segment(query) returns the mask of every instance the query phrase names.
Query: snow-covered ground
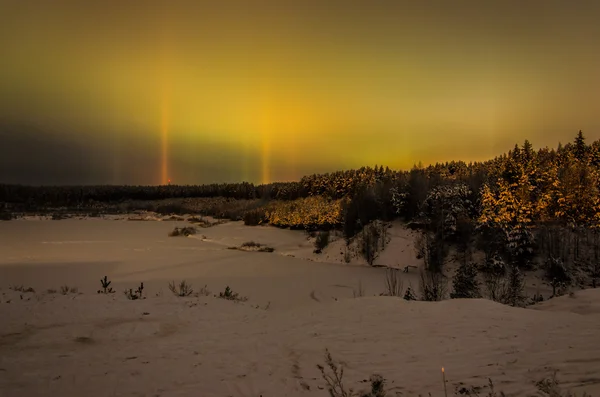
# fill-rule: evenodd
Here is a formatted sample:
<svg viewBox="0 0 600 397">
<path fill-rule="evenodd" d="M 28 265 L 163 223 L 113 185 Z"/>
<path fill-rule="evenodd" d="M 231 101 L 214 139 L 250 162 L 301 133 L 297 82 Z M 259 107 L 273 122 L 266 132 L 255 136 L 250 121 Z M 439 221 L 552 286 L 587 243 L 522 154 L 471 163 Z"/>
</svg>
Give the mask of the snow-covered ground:
<svg viewBox="0 0 600 397">
<path fill-rule="evenodd" d="M 581 291 L 525 309 L 507 307 L 487 300 L 451 300 L 437 303 L 405 301 L 399 298 L 375 296 L 384 291 L 384 269 L 363 266 L 357 258 L 345 264 L 342 241 L 335 241 L 321 254 L 314 254 L 312 242 L 301 232 L 264 227 L 247 227 L 237 221 L 201 229 L 191 237 L 166 237 L 175 226 L 189 225 L 180 221 L 131 221 L 116 219 L 23 220 L 0 222 L 0 396 L 226 396 L 328 396 L 316 365 L 323 364 L 324 348 L 328 348 L 335 359 L 345 362 L 345 384 L 358 390 L 367 386 L 363 381 L 376 372 L 388 379 L 388 395 L 444 395 L 440 369 L 445 367 L 449 395 L 459 386 L 484 386 L 491 377 L 497 389 L 520 396 L 535 392 L 535 382 L 557 371 L 563 386 L 600 395 L 600 290 Z M 375 263 L 401 267 L 416 264 L 410 232 L 397 224 L 389 230 L 390 244 Z M 189 281 L 196 292 L 206 284 L 212 296 L 177 298 L 168 290 L 168 282 Z M 230 250 L 250 240 L 276 249 L 273 253 Z M 212 297 L 228 285 L 249 301 L 233 302 Z M 143 281 L 146 300 L 128 300 L 122 291 L 136 287 Z M 105 274 L 117 293 L 106 295 L 96 293 Z M 418 286 L 416 270 L 403 275 L 405 285 Z M 64 285 L 77 288 L 78 293 L 49 293 L 49 289 L 59 290 Z M 352 298 L 360 282 L 366 296 Z M 36 292 L 13 291 L 18 286 L 32 287 Z"/>
</svg>

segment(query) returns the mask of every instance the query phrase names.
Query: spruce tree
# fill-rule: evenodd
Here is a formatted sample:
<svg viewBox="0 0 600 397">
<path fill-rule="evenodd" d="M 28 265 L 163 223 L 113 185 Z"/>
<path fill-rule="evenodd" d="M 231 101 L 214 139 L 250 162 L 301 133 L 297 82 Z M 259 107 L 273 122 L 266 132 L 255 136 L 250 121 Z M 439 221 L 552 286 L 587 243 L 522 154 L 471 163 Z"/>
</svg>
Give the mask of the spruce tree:
<svg viewBox="0 0 600 397">
<path fill-rule="evenodd" d="M 404 296 L 404 300 L 411 301 L 416 301 L 417 299 L 411 287 L 409 286 L 405 292 Z"/>
<path fill-rule="evenodd" d="M 479 289 L 479 283 L 477 280 L 477 269 L 473 263 L 463 262 L 457 269 L 453 279 L 453 291 L 450 295 L 451 299 L 462 298 L 477 298 L 481 297 Z"/>
<path fill-rule="evenodd" d="M 522 306 L 526 299 L 524 292 L 524 276 L 520 270 L 517 265 L 513 264 L 509 268 L 506 293 L 506 303 L 510 305 L 515 307 Z"/>
<path fill-rule="evenodd" d="M 578 133 L 577 137 L 575 138 L 574 147 L 574 152 L 575 158 L 576 158 L 581 161 L 585 159 L 587 152 L 587 147 L 585 143 L 585 139 L 581 130 Z"/>
</svg>

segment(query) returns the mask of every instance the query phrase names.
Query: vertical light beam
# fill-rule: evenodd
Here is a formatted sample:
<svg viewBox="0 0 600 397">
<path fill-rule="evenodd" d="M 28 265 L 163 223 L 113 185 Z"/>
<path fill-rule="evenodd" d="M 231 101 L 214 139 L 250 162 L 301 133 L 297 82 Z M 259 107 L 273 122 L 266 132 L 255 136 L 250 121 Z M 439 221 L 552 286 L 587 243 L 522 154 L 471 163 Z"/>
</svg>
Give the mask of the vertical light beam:
<svg viewBox="0 0 600 397">
<path fill-rule="evenodd" d="M 168 168 L 169 160 L 168 156 L 169 148 L 169 135 L 170 113 L 170 101 L 169 99 L 168 90 L 164 89 L 162 94 L 161 103 L 161 119 L 160 123 L 161 143 L 161 184 L 164 185 L 168 184 L 169 180 L 169 166 Z"/>
<path fill-rule="evenodd" d="M 162 32 L 160 44 L 160 72 L 159 76 L 161 76 L 160 99 L 160 162 L 161 184 L 166 185 L 170 183 L 169 170 L 169 138 L 171 119 L 171 81 L 172 77 L 171 58 L 171 41 L 169 35 L 170 28 L 168 15 L 164 15 L 162 28 Z"/>
<path fill-rule="evenodd" d="M 271 175 L 270 176 L 271 144 L 271 139 L 273 127 L 273 110 L 270 101 L 265 101 L 262 106 L 261 113 L 261 125 L 260 129 L 261 143 L 261 183 L 266 184 L 270 183 Z"/>
<path fill-rule="evenodd" d="M 270 158 L 271 150 L 270 139 L 268 134 L 264 134 L 262 138 L 262 153 L 261 157 L 262 163 L 262 183 L 267 184 L 271 182 L 270 167 Z"/>
</svg>

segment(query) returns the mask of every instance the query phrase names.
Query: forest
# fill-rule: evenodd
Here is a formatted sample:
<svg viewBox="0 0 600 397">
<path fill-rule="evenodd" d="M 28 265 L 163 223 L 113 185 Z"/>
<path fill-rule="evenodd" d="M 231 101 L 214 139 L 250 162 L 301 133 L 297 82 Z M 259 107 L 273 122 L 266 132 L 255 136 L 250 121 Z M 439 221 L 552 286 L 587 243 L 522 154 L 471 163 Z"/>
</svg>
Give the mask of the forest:
<svg viewBox="0 0 600 397">
<path fill-rule="evenodd" d="M 387 222 L 399 219 L 421 233 L 419 253 L 426 263 L 426 277 L 430 278 L 429 300 L 439 300 L 442 286 L 435 277 L 442 273 L 451 248 L 463 267 L 458 271 L 468 275 L 477 271 L 490 275 L 486 282 L 495 282 L 492 276 L 505 277 L 518 288 L 522 271 L 542 269 L 553 288 L 553 295 L 562 293 L 568 285 L 596 287 L 600 276 L 600 140 L 588 144 L 581 130 L 572 142 L 553 148 L 534 149 L 528 140 L 502 155 L 484 162 L 455 161 L 426 166 L 416 165 L 408 171 L 396 171 L 379 166 L 305 176 L 296 182 L 255 185 L 250 183 L 183 186 L 45 186 L 0 185 L 0 218 L 7 220 L 20 214 L 50 211 L 124 212 L 145 209 L 166 213 L 197 213 L 243 221 L 249 225 L 269 224 L 312 231 L 340 229 L 348 242 L 360 233 L 364 238 L 363 251 L 371 264 L 382 231 L 371 226 L 375 220 Z M 483 260 L 473 260 L 475 250 L 484 254 Z M 512 294 L 510 299 L 521 300 L 525 298 Z"/>
</svg>

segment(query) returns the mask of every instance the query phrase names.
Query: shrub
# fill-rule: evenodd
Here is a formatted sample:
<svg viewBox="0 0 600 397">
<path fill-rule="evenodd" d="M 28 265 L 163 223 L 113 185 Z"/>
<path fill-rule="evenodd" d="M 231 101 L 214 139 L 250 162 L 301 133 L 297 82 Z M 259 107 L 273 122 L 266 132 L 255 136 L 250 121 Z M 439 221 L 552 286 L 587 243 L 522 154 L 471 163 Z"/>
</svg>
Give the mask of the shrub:
<svg viewBox="0 0 600 397">
<path fill-rule="evenodd" d="M 409 301 L 415 301 L 418 299 L 412 290 L 411 286 L 409 286 L 406 291 L 404 295 L 403 299 Z"/>
<path fill-rule="evenodd" d="M 485 284 L 489 299 L 503 304 L 507 304 L 513 306 L 524 306 L 526 299 L 524 292 L 524 277 L 517 265 L 510 265 L 506 274 L 494 273 L 488 273 L 485 277 Z"/>
<path fill-rule="evenodd" d="M 143 299 L 143 291 L 144 287 L 142 282 L 139 287 L 135 290 L 131 289 L 124 291 L 125 296 L 129 299 L 132 300 Z"/>
<path fill-rule="evenodd" d="M 243 243 L 240 247 L 228 247 L 228 249 L 237 250 L 247 251 L 260 252 L 274 252 L 275 248 L 269 247 L 253 241 Z"/>
<path fill-rule="evenodd" d="M 552 397 L 575 397 L 578 395 L 568 390 L 566 391 L 561 389 L 560 384 L 555 371 L 551 376 L 536 382 L 536 386 L 541 395 Z M 590 395 L 584 392 L 581 397 L 590 397 Z"/>
<path fill-rule="evenodd" d="M 545 262 L 545 277 L 549 280 L 553 290 L 552 297 L 557 296 L 557 291 L 559 292 L 569 285 L 572 281 L 572 277 L 570 269 L 566 266 L 562 259 L 550 256 Z"/>
<path fill-rule="evenodd" d="M 246 297 L 240 297 L 238 293 L 232 291 L 230 287 L 226 285 L 225 291 L 220 293 L 218 297 L 222 299 L 230 300 L 235 301 L 246 301 L 249 299 Z"/>
<path fill-rule="evenodd" d="M 384 294 L 387 296 L 393 296 L 398 297 L 402 296 L 403 289 L 403 285 L 402 281 L 399 276 L 399 270 L 391 268 L 386 268 L 385 275 L 385 285 L 386 289 Z"/>
<path fill-rule="evenodd" d="M 421 299 L 424 301 L 440 301 L 445 299 L 447 292 L 447 281 L 446 277 L 442 272 L 438 272 L 425 269 L 420 269 L 420 275 Z"/>
<path fill-rule="evenodd" d="M 353 289 L 353 297 L 355 298 L 364 297 L 365 293 L 365 291 L 361 281 L 359 281 L 358 284 L 357 289 Z"/>
<path fill-rule="evenodd" d="M 210 296 L 211 294 L 210 290 L 208 289 L 207 285 L 203 285 L 205 286 L 199 289 L 201 290 L 195 295 L 199 296 L 201 295 L 204 296 Z"/>
<path fill-rule="evenodd" d="M 371 375 L 369 379 L 370 389 L 356 393 L 353 388 L 347 387 L 344 383 L 344 367 L 340 364 L 334 361 L 328 349 L 325 349 L 325 365 L 316 364 L 321 374 L 322 378 L 326 383 L 325 387 L 330 397 L 384 397 L 388 395 L 385 389 L 387 380 L 380 375 L 376 374 Z M 556 372 L 552 375 L 534 383 L 540 396 L 557 397 L 577 397 L 577 395 L 571 391 L 562 389 L 556 376 Z M 465 387 L 461 381 L 456 388 L 454 395 L 498 397 L 504 397 L 507 395 L 502 391 L 496 392 L 492 379 L 488 378 L 487 390 L 484 395 L 484 387 L 480 386 L 473 386 Z M 444 394 L 448 395 L 446 389 L 445 376 L 441 379 L 443 382 Z M 592 397 L 584 392 L 581 397 Z M 430 397 L 433 394 L 428 393 Z"/>
<path fill-rule="evenodd" d="M 13 291 L 27 293 L 35 293 L 35 292 L 34 288 L 30 287 L 26 287 L 22 285 L 13 285 L 13 286 L 9 288 L 13 290 Z"/>
<path fill-rule="evenodd" d="M 329 244 L 330 236 L 330 232 L 328 231 L 322 231 L 316 234 L 316 236 L 315 243 L 314 243 L 316 250 L 322 251 Z"/>
<path fill-rule="evenodd" d="M 185 297 L 190 296 L 193 292 L 192 285 L 187 283 L 185 280 L 182 280 L 177 287 L 174 281 L 172 281 L 169 285 L 169 290 L 176 296 L 181 297 Z"/>
<path fill-rule="evenodd" d="M 376 225 L 372 223 L 368 225 L 363 229 L 362 236 L 362 253 L 365 259 L 369 265 L 373 265 L 375 259 L 378 251 L 381 237 L 380 231 Z"/>
<path fill-rule="evenodd" d="M 321 196 L 313 196 L 292 201 L 279 201 L 270 203 L 267 209 L 266 213 L 269 223 L 275 226 L 282 227 L 289 227 L 298 229 L 325 228 L 330 228 L 341 224 L 342 204 L 342 200 L 330 200 Z"/>
<path fill-rule="evenodd" d="M 248 226 L 257 226 L 268 222 L 268 218 L 264 209 L 262 208 L 257 208 L 244 213 L 243 218 L 244 224 Z"/>
<path fill-rule="evenodd" d="M 486 274 L 491 275 L 489 274 L 501 276 L 505 274 L 507 267 L 504 261 L 497 255 L 492 255 L 487 259 L 483 263 L 479 268 L 479 270 Z"/>
<path fill-rule="evenodd" d="M 184 228 L 174 227 L 176 228 L 167 235 L 170 237 L 183 236 L 187 237 L 187 236 L 196 234 L 196 229 L 197 228 L 189 226 L 191 227 L 182 227 Z"/>
<path fill-rule="evenodd" d="M 68 285 L 64 285 L 60 287 L 60 292 L 62 295 L 66 295 L 70 293 L 74 293 L 72 294 L 78 293 L 78 288 L 76 287 L 69 287 Z"/>
<path fill-rule="evenodd" d="M 333 359 L 329 351 L 326 348 L 325 355 L 325 363 L 328 370 L 326 370 L 325 366 L 317 365 L 323 379 L 326 383 L 326 388 L 330 396 L 331 397 L 385 397 L 386 393 L 385 389 L 386 381 L 383 377 L 377 374 L 372 374 L 369 381 L 371 386 L 370 390 L 357 393 L 351 388 L 346 388 L 343 382 L 344 369 L 343 366 L 337 364 Z"/>
</svg>

